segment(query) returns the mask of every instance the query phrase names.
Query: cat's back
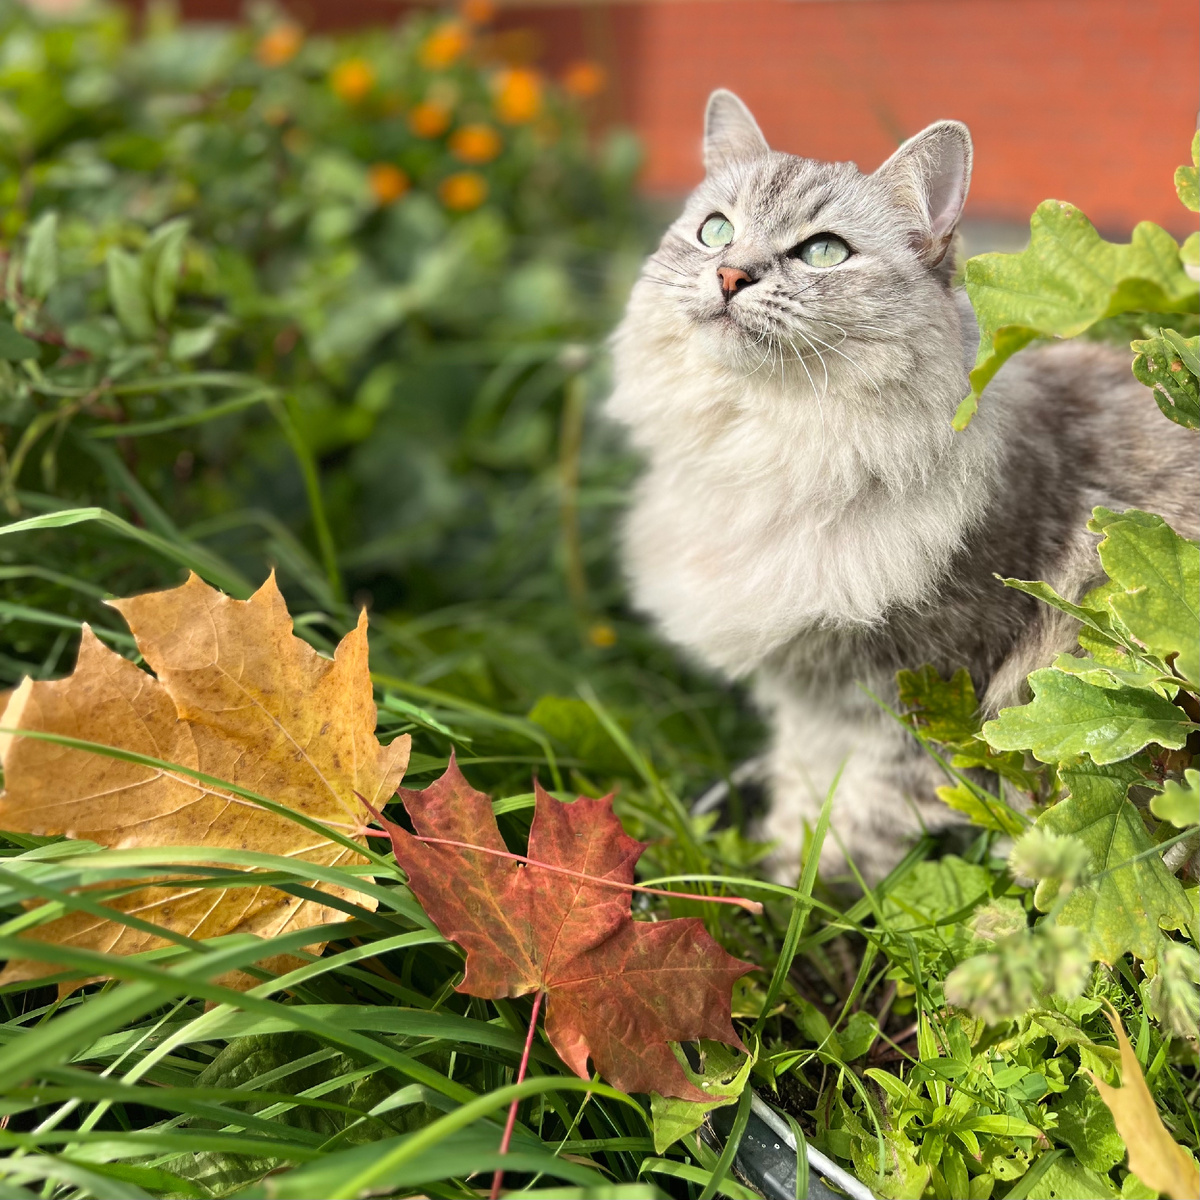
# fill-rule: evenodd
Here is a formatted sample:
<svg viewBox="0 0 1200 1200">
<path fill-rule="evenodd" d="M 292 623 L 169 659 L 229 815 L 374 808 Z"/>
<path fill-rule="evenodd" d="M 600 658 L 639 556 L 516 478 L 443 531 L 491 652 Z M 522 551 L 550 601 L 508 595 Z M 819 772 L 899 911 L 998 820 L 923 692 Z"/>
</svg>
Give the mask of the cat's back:
<svg viewBox="0 0 1200 1200">
<path fill-rule="evenodd" d="M 1009 461 L 1037 468 L 1042 495 L 1064 490 L 1077 493 L 1090 508 L 1092 499 L 1114 509 L 1137 508 L 1160 514 L 1180 533 L 1193 538 L 1200 536 L 1200 448 L 1196 432 L 1175 424 L 1160 414 L 1152 393 L 1132 375 L 1130 350 L 1098 342 L 1075 340 L 1028 348 L 1010 361 L 981 399 L 981 405 L 998 404 L 1006 408 Z"/>
</svg>

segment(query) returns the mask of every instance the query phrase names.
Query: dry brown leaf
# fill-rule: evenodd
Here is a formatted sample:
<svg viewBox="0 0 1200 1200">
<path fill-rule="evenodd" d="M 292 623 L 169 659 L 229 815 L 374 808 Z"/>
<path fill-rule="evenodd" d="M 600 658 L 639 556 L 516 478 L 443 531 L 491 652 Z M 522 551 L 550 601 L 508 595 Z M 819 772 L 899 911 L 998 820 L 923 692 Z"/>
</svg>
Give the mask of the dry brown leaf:
<svg viewBox="0 0 1200 1200">
<path fill-rule="evenodd" d="M 376 714 L 368 668 L 365 614 L 339 645 L 331 662 L 297 637 L 273 576 L 246 602 L 230 599 L 193 576 L 181 587 L 113 603 L 128 621 L 153 677 L 106 647 L 85 627 L 74 674 L 55 683 L 24 681 L 12 696 L 0 724 L 85 739 L 163 759 L 234 783 L 352 836 L 362 825 L 357 792 L 385 804 L 403 776 L 410 750 L 407 736 L 381 748 L 375 737 Z M 330 865 L 362 864 L 363 856 L 242 798 L 184 775 L 19 736 L 0 735 L 7 791 L 0 793 L 0 828 L 36 834 L 65 834 L 112 847 L 195 845 L 254 850 Z M 142 888 L 109 904 L 173 931 L 201 938 L 243 931 L 264 937 L 341 919 L 341 911 L 268 888 L 203 888 L 183 884 Z M 30 931 L 29 937 L 119 954 L 137 953 L 166 943 L 156 936 L 77 912 Z M 0 983 L 35 977 L 56 968 L 31 960 L 14 960 L 0 975 Z M 373 910 L 374 901 L 362 894 L 320 883 L 319 888 Z"/>
<path fill-rule="evenodd" d="M 1200 1195 L 1200 1169 L 1189 1152 L 1176 1142 L 1163 1124 L 1142 1073 L 1140 1064 L 1115 1010 L 1106 1003 L 1106 1013 L 1119 1043 L 1121 1060 L 1121 1086 L 1113 1087 L 1089 1071 L 1096 1088 L 1112 1113 L 1117 1130 L 1127 1146 L 1129 1168 L 1144 1184 L 1174 1200 L 1193 1200 Z"/>
</svg>

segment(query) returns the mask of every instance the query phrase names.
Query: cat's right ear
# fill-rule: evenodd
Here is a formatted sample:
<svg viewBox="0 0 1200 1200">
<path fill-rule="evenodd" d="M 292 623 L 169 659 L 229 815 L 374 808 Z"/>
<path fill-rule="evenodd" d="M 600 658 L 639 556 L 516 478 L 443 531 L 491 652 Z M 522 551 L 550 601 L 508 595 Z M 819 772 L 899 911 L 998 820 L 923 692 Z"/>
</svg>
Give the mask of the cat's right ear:
<svg viewBox="0 0 1200 1200">
<path fill-rule="evenodd" d="M 972 168 L 972 144 L 968 128 L 959 121 L 944 120 L 935 123 L 905 142 L 876 172 L 876 177 L 885 180 L 902 201 L 914 211 L 919 223 L 915 248 L 929 266 L 937 266 L 948 251 L 966 199 Z"/>
<path fill-rule="evenodd" d="M 704 164 L 709 173 L 728 167 L 734 163 L 760 157 L 769 152 L 769 147 L 749 109 L 735 94 L 725 89 L 718 89 L 711 94 L 706 108 L 704 140 Z"/>
</svg>

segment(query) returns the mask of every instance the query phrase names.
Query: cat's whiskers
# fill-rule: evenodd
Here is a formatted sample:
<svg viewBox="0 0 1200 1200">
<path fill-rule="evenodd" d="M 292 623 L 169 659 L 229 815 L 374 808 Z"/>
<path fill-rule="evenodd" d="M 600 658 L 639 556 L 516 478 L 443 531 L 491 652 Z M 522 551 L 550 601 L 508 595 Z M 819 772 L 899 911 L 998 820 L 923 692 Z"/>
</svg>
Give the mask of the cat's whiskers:
<svg viewBox="0 0 1200 1200">
<path fill-rule="evenodd" d="M 771 353 L 771 347 L 769 339 L 767 342 L 768 348 L 767 352 L 752 370 L 748 373 L 747 378 L 756 374 L 761 368 L 767 360 L 767 356 Z M 751 344 L 752 348 L 762 344 L 764 340 L 768 340 L 768 332 L 764 330 Z"/>
<path fill-rule="evenodd" d="M 651 265 L 690 279 L 694 278 L 693 273 L 673 266 L 669 263 L 656 259 L 650 259 L 646 265 Z"/>
<path fill-rule="evenodd" d="M 813 394 L 818 408 L 821 432 L 821 446 L 823 451 L 826 439 L 826 427 L 822 399 L 827 392 L 829 379 L 827 369 L 818 351 L 818 359 L 822 362 L 822 367 L 825 372 L 825 386 L 822 395 L 818 395 L 813 384 Z M 807 374 L 809 374 L 803 359 L 803 355 L 798 352 L 794 343 L 788 338 L 788 343 Z M 810 383 L 812 383 L 811 375 L 809 375 Z"/>
<path fill-rule="evenodd" d="M 883 400 L 881 387 L 874 377 L 856 361 L 835 346 L 825 342 L 814 334 L 813 339 L 844 359 L 867 379 L 875 389 L 878 400 Z"/>
<path fill-rule="evenodd" d="M 813 342 L 801 330 L 797 329 L 796 332 L 798 336 L 804 340 L 813 351 L 821 365 L 824 375 L 822 397 L 828 394 L 829 382 L 829 374 L 827 365 L 820 351 Z M 796 348 L 794 344 L 788 340 L 795 353 Z M 799 353 L 796 357 L 800 358 L 803 366 L 803 358 Z"/>
<path fill-rule="evenodd" d="M 782 342 L 773 332 L 768 335 L 770 344 L 772 348 L 771 369 L 768 378 L 772 378 L 776 351 L 778 354 L 780 365 L 781 382 L 785 381 L 785 365 Z"/>
<path fill-rule="evenodd" d="M 682 290 L 692 290 L 689 285 L 663 279 L 643 273 L 639 277 L 640 280 L 657 284 L 661 286 L 672 287 L 678 288 Z"/>
<path fill-rule="evenodd" d="M 843 328 L 835 323 L 824 318 L 813 317 L 806 314 L 805 320 L 831 325 L 837 330 L 840 336 L 840 340 L 832 346 L 826 347 L 831 349 L 844 344 L 849 338 L 847 331 Z"/>
<path fill-rule="evenodd" d="M 845 327 L 827 317 L 811 313 L 791 304 L 788 309 L 806 320 L 818 322 L 833 326 L 842 335 L 844 340 L 848 340 L 850 335 Z M 874 323 L 857 320 L 850 323 L 854 331 L 867 330 L 889 338 L 897 336 L 897 331 Z M 810 284 L 793 292 L 780 293 L 786 300 L 793 302 L 814 285 Z"/>
<path fill-rule="evenodd" d="M 855 321 L 852 325 L 853 331 L 866 330 L 878 333 L 886 337 L 891 338 L 896 336 L 896 331 L 867 322 Z M 829 318 L 817 316 L 812 314 L 805 314 L 807 319 L 830 325 L 837 329 L 845 338 L 849 336 L 845 328 Z"/>
</svg>

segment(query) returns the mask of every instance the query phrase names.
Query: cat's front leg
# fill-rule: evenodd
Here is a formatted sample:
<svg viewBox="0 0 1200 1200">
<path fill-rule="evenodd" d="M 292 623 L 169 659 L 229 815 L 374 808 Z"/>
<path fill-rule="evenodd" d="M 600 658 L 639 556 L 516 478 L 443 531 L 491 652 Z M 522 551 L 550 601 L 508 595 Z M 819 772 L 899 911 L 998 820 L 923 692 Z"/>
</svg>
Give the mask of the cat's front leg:
<svg viewBox="0 0 1200 1200">
<path fill-rule="evenodd" d="M 779 882 L 796 883 L 806 831 L 814 828 L 828 790 L 841 771 L 834 797 L 831 824 L 821 855 L 821 873 L 824 880 L 853 882 L 846 855 L 869 885 L 879 880 L 898 862 L 923 831 L 958 823 L 955 814 L 936 798 L 935 787 L 947 781 L 912 737 L 856 685 L 806 688 L 787 679 L 767 677 L 759 680 L 755 694 L 769 715 L 773 733 L 766 766 L 769 807 L 760 827 L 760 835 L 778 844 L 767 865 Z"/>
</svg>

